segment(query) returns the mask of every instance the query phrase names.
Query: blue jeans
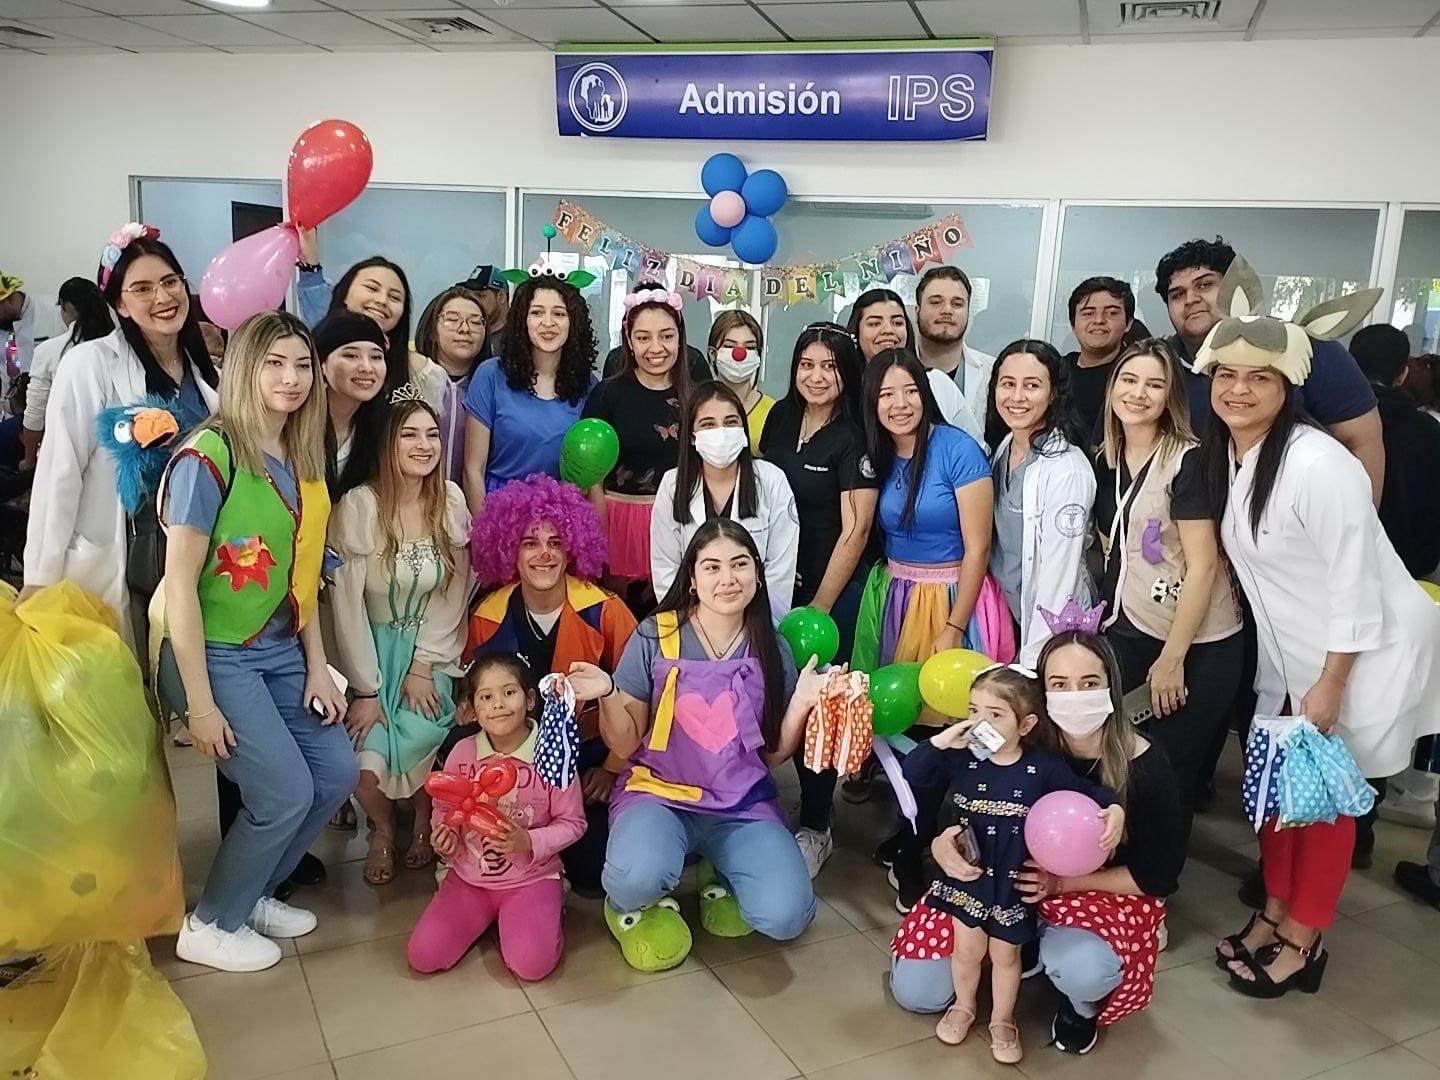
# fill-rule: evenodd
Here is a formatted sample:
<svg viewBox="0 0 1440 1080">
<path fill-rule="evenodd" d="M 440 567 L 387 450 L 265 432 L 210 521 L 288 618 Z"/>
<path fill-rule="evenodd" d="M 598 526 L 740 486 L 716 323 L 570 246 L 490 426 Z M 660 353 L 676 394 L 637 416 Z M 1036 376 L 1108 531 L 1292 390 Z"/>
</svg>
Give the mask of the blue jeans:
<svg viewBox="0 0 1440 1080">
<path fill-rule="evenodd" d="M 218 761 L 219 771 L 240 788 L 244 807 L 223 839 L 195 912 L 198 918 L 232 932 L 244 924 L 258 899 L 270 895 L 288 877 L 328 819 L 354 789 L 358 779 L 356 755 L 342 724 L 324 726 L 302 701 L 306 671 L 303 653 L 296 638 L 244 647 L 207 646 L 206 661 L 214 699 L 236 736 L 229 758 Z"/>
<path fill-rule="evenodd" d="M 780 822 L 745 820 L 679 810 L 648 800 L 628 805 L 612 820 L 602 883 L 612 908 L 627 913 L 650 906 L 677 887 L 688 854 L 696 853 L 711 860 L 736 897 L 742 918 L 750 927 L 775 940 L 789 940 L 799 936 L 816 916 L 816 901 L 808 872 L 793 836 Z"/>
<path fill-rule="evenodd" d="M 1040 957 L 1045 973 L 1059 992 L 1065 996 L 1079 1015 L 1089 1018 L 1097 1014 L 1105 999 L 1121 982 L 1122 962 L 1108 944 L 1097 935 L 1083 929 L 1052 926 L 1040 922 Z M 891 992 L 897 1004 L 908 1011 L 919 1013 L 937 1013 L 945 1011 L 955 1001 L 950 959 L 920 960 L 892 958 Z"/>
</svg>

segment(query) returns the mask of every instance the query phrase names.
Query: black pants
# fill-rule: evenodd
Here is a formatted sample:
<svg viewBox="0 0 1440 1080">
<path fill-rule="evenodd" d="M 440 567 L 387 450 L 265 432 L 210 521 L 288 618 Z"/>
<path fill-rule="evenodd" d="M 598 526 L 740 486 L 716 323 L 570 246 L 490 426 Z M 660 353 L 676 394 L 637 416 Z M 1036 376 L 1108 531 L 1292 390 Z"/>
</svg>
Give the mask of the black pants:
<svg viewBox="0 0 1440 1080">
<path fill-rule="evenodd" d="M 597 894 L 602 892 L 601 877 L 605 861 L 609 830 L 609 804 L 605 802 L 587 802 L 585 806 L 587 829 L 578 841 L 561 852 L 561 860 L 567 878 L 576 891 L 583 894 Z M 608 754 L 603 739 L 593 738 L 582 743 L 578 763 L 580 772 L 603 765 Z"/>
<path fill-rule="evenodd" d="M 803 746 L 792 759 L 799 781 L 801 799 L 800 804 L 799 827 L 826 833 L 831 828 L 834 794 L 838 779 L 837 771 L 831 768 L 817 774 L 802 763 Z"/>
<path fill-rule="evenodd" d="M 1243 644 L 1240 634 L 1219 641 L 1193 645 L 1187 653 L 1184 668 L 1187 701 L 1180 709 L 1166 717 L 1154 717 L 1144 728 L 1146 735 L 1166 752 L 1175 775 L 1187 843 L 1196 793 L 1209 782 L 1215 745 L 1229 730 L 1243 663 Z M 1124 692 L 1128 693 L 1145 682 L 1149 670 L 1158 658 L 1165 643 L 1147 635 L 1112 633 L 1106 635 L 1120 662 Z"/>
</svg>

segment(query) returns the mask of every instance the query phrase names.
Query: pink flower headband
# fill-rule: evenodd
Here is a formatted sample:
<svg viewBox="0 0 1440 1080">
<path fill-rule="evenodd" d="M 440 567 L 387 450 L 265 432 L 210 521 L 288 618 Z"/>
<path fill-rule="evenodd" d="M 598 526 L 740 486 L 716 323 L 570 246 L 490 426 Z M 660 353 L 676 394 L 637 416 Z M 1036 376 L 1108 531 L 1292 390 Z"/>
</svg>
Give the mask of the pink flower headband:
<svg viewBox="0 0 1440 1080">
<path fill-rule="evenodd" d="M 652 283 L 639 285 L 636 290 L 623 298 L 623 304 L 628 315 L 635 307 L 642 304 L 657 303 L 667 304 L 677 312 L 683 312 L 683 300 L 678 292 L 667 291 L 663 285 Z"/>
<path fill-rule="evenodd" d="M 137 222 L 129 222 L 111 235 L 101 255 L 101 288 L 106 287 L 112 270 L 118 261 L 123 250 L 133 241 L 141 238 L 158 239 L 161 233 L 157 228 Z"/>
</svg>

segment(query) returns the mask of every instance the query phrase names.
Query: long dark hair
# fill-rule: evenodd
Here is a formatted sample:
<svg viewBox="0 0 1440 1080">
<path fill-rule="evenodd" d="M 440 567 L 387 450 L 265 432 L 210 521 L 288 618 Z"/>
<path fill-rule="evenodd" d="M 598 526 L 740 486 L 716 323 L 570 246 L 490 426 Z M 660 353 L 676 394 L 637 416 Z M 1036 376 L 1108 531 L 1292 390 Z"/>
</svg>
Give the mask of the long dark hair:
<svg viewBox="0 0 1440 1080">
<path fill-rule="evenodd" d="M 412 313 L 412 292 L 403 269 L 395 263 L 379 255 L 362 260 L 350 267 L 333 287 L 328 313 L 347 309 L 345 299 L 357 276 L 364 270 L 378 267 L 388 269 L 398 277 L 404 296 L 400 317 L 393 329 L 387 332 L 386 359 L 386 374 L 381 391 L 376 400 L 388 401 L 392 392 L 410 379 L 410 336 Z"/>
<path fill-rule="evenodd" d="M 788 705 L 784 695 L 785 679 L 763 566 L 753 538 L 744 527 L 727 518 L 713 518 L 701 525 L 687 547 L 672 586 L 656 608 L 657 612 L 676 612 L 681 627 L 693 617 L 698 601 L 692 592 L 695 565 L 702 549 L 719 538 L 730 539 L 744 548 L 755 564 L 757 576 L 756 592 L 743 613 L 743 624 L 751 655 L 759 662 L 764 686 L 764 699 L 761 728 L 767 749 L 773 752 L 779 745 L 781 721 Z"/>
<path fill-rule="evenodd" d="M 916 332 L 907 307 L 899 294 L 888 288 L 872 288 L 862 293 L 853 304 L 847 327 L 858 348 L 860 322 L 865 310 L 879 303 L 892 302 L 899 306 L 904 317 L 907 335 L 904 348 L 913 352 L 916 348 Z M 870 360 L 877 360 L 880 354 Z"/>
<path fill-rule="evenodd" d="M 1058 432 L 1071 445 L 1084 449 L 1088 444 L 1088 435 L 1082 431 L 1076 414 L 1069 366 L 1050 343 L 1036 339 L 1021 339 L 1008 344 L 998 356 L 991 373 L 988 391 L 985 427 L 986 443 L 995 448 L 1010 431 L 999 415 L 996 403 L 996 389 L 1005 360 L 1014 355 L 1027 354 L 1035 356 L 1047 370 L 1051 387 L 1051 394 L 1043 422 L 1031 438 L 1031 444 L 1037 453 L 1047 456 L 1057 456 L 1065 448 L 1045 449 L 1052 432 Z"/>
<path fill-rule="evenodd" d="M 1289 381 L 1276 373 L 1284 388 L 1284 399 L 1270 429 L 1264 437 L 1257 459 L 1251 494 L 1250 521 L 1253 537 L 1258 537 L 1259 526 L 1271 495 L 1293 432 L 1297 426 L 1320 427 L 1300 408 L 1295 388 Z M 1216 416 L 1211 419 L 1202 435 L 1199 449 L 1201 474 L 1207 499 L 1214 508 L 1217 521 L 1224 514 L 1230 490 L 1230 433 L 1227 426 Z"/>
<path fill-rule="evenodd" d="M 688 350 L 683 314 L 668 303 L 669 290 L 659 283 L 641 282 L 631 292 L 655 290 L 656 299 L 639 302 L 625 311 L 621 327 L 621 361 L 619 366 L 609 378 L 618 379 L 633 375 L 636 370 L 637 363 L 630 344 L 630 332 L 636 318 L 645 311 L 654 310 L 664 311 L 675 323 L 678 331 L 678 344 L 675 364 L 671 371 L 671 387 L 680 401 L 684 401 L 690 392 Z"/>
<path fill-rule="evenodd" d="M 176 395 L 181 387 L 166 372 L 154 354 L 139 327 L 133 320 L 120 314 L 118 309 L 129 266 L 141 256 L 153 255 L 165 262 L 172 272 L 184 280 L 185 273 L 169 245 L 154 237 L 148 235 L 132 239 L 123 250 L 100 289 L 106 301 L 115 312 L 121 333 L 140 361 L 145 374 L 147 393 L 167 397 Z M 218 374 L 210 357 L 200 328 L 197 307 L 189 302 L 187 293 L 187 314 L 178 334 L 178 346 L 183 362 L 213 388 L 218 386 Z"/>
<path fill-rule="evenodd" d="M 853 334 L 834 323 L 814 323 L 804 328 L 797 338 L 793 349 L 788 392 L 775 406 L 773 411 L 798 425 L 807 405 L 797 385 L 798 367 L 804 350 L 813 344 L 819 344 L 828 350 L 834 359 L 840 384 L 840 395 L 836 405 L 836 414 L 862 427 L 862 377 L 864 364 Z"/>
<path fill-rule="evenodd" d="M 892 368 L 900 368 L 912 377 L 921 397 L 923 412 L 921 425 L 917 430 L 915 447 L 906 469 L 906 497 L 900 521 L 901 527 L 913 528 L 916 503 L 926 464 L 929 437 L 935 426 L 948 426 L 940 411 L 929 382 L 927 371 L 910 349 L 888 349 L 876 354 L 865 367 L 862 387 L 864 422 L 868 454 L 877 477 L 887 478 L 894 464 L 896 454 L 893 436 L 878 420 L 878 404 L 882 381 Z"/>
<path fill-rule="evenodd" d="M 115 330 L 115 320 L 100 288 L 93 282 L 81 277 L 72 277 L 62 284 L 58 293 L 59 303 L 71 305 L 77 315 L 68 337 L 69 343 L 73 345 L 107 336 Z"/>
<path fill-rule="evenodd" d="M 510 389 L 519 392 L 534 392 L 536 374 L 531 353 L 532 347 L 528 330 L 528 311 L 537 292 L 543 289 L 553 291 L 561 297 L 569 316 L 569 331 L 561 352 L 555 379 L 555 396 L 573 406 L 584 398 L 590 385 L 597 352 L 596 340 L 588 305 L 576 287 L 556 278 L 541 277 L 527 279 L 519 285 L 511 298 L 499 356 L 500 366 Z M 682 345 L 677 363 L 683 366 L 685 359 L 682 325 Z"/>
<path fill-rule="evenodd" d="M 701 406 L 711 401 L 720 400 L 732 406 L 741 420 L 741 430 L 744 430 L 746 413 L 738 397 L 730 387 L 717 380 L 710 380 L 697 385 L 684 401 L 679 430 L 680 449 L 673 506 L 674 519 L 683 526 L 691 523 L 690 501 L 703 481 L 703 463 L 693 443 L 695 418 Z M 757 513 L 758 501 L 753 459 L 747 439 L 736 462 L 739 470 L 735 494 L 738 517 L 752 518 Z"/>
</svg>

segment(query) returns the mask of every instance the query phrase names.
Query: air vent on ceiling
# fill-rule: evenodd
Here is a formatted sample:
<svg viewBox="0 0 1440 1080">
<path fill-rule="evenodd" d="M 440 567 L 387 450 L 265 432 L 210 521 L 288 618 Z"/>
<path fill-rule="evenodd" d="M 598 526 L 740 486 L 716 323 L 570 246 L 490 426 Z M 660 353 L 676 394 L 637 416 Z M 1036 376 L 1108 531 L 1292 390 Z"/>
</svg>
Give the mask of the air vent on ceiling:
<svg viewBox="0 0 1440 1080">
<path fill-rule="evenodd" d="M 493 37 L 492 31 L 463 17 L 417 17 L 392 20 L 393 24 L 407 33 L 425 39 L 447 42 L 485 41 Z"/>
<path fill-rule="evenodd" d="M 32 45 L 53 40 L 51 36 L 41 32 L 10 24 L 0 24 L 0 38 L 13 38 L 18 45 Z"/>
<path fill-rule="evenodd" d="M 1157 27 L 1161 24 L 1183 24 L 1188 26 L 1197 23 L 1209 23 L 1217 20 L 1222 0 L 1135 0 L 1120 3 L 1120 21 L 1122 26 L 1148 25 Z"/>
</svg>

